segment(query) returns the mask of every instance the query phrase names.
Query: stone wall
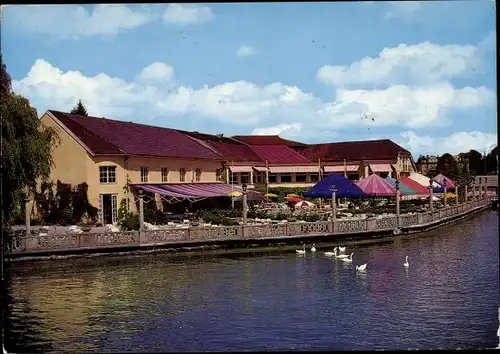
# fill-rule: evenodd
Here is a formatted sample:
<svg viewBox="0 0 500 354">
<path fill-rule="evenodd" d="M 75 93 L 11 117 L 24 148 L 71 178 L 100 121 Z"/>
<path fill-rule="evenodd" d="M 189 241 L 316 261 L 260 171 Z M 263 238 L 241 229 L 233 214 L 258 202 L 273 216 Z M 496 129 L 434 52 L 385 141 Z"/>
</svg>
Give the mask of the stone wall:
<svg viewBox="0 0 500 354">
<path fill-rule="evenodd" d="M 263 225 L 195 227 L 163 230 L 98 233 L 64 234 L 29 236 L 17 234 L 8 248 L 12 254 L 37 253 L 91 249 L 95 250 L 105 248 L 129 247 L 210 242 L 218 241 L 271 239 L 309 236 L 334 235 L 390 231 L 398 228 L 398 221 L 396 216 L 388 216 L 375 218 L 357 219 L 338 219 L 334 222 L 325 221 L 315 222 L 293 222 Z M 403 229 L 419 228 L 436 223 L 444 222 L 449 219 L 466 214 L 479 208 L 484 208 L 490 203 L 490 199 L 481 199 L 475 201 L 424 213 L 404 214 L 399 216 L 399 227 Z"/>
</svg>

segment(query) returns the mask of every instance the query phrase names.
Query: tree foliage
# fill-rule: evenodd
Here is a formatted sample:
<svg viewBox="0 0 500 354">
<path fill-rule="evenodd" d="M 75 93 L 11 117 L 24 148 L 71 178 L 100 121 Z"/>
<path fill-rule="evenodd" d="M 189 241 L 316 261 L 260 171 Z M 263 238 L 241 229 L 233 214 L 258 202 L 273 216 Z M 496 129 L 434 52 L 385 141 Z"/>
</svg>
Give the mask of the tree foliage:
<svg viewBox="0 0 500 354">
<path fill-rule="evenodd" d="M 486 157 L 486 165 L 487 167 L 485 172 L 488 173 L 495 173 L 497 172 L 498 156 L 497 158 L 498 152 L 498 146 L 496 146 Z"/>
<path fill-rule="evenodd" d="M 10 78 L 2 61 L 0 66 L 1 90 L 0 112 L 2 153 L 1 162 L 3 182 L 2 196 L 3 200 L 4 224 L 12 221 L 16 207 L 20 206 L 23 192 L 33 193 L 36 188 L 37 180 L 48 178 L 52 164 L 52 149 L 58 141 L 57 133 L 52 129 L 42 125 L 37 115 L 36 109 L 32 107 L 27 99 L 12 92 Z"/>
<path fill-rule="evenodd" d="M 451 154 L 447 153 L 445 153 L 438 158 L 437 165 L 437 172 L 449 177 L 450 178 L 455 179 L 458 174 L 458 165 L 455 159 Z"/>
<path fill-rule="evenodd" d="M 477 175 L 481 175 L 485 174 L 484 161 L 482 158 L 482 154 L 479 152 L 475 150 L 470 150 L 468 154 L 469 162 L 469 169 L 473 171 Z"/>
<path fill-rule="evenodd" d="M 79 100 L 76 106 L 71 110 L 71 114 L 86 116 L 88 116 L 87 110 L 86 109 L 81 100 Z"/>
</svg>

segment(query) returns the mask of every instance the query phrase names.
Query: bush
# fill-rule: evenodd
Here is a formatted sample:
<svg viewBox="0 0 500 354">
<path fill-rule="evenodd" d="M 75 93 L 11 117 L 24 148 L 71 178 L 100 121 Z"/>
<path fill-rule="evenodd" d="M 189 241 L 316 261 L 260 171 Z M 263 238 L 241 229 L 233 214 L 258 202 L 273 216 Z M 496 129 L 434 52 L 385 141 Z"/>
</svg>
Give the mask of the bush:
<svg viewBox="0 0 500 354">
<path fill-rule="evenodd" d="M 118 222 L 119 226 L 122 231 L 128 231 L 139 230 L 140 224 L 139 219 L 139 215 L 135 214 L 128 214 L 122 219 Z"/>
</svg>

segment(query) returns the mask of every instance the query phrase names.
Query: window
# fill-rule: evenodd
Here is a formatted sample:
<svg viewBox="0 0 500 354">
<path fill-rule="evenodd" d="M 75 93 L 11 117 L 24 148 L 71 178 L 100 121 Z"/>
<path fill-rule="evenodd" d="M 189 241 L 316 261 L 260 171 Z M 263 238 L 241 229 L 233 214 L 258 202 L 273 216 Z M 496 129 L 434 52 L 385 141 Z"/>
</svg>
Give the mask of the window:
<svg viewBox="0 0 500 354">
<path fill-rule="evenodd" d="M 161 178 L 162 182 L 168 182 L 168 168 L 164 167 L 162 167 L 161 170 Z"/>
<path fill-rule="evenodd" d="M 143 183 L 147 183 L 148 181 L 148 177 L 149 171 L 148 167 L 142 167 L 140 168 L 140 172 L 141 182 Z"/>
<path fill-rule="evenodd" d="M 268 183 L 276 183 L 277 179 L 276 174 L 270 173 L 268 175 Z"/>
<path fill-rule="evenodd" d="M 310 175 L 310 181 L 313 182 L 317 182 L 319 179 L 319 174 L 313 173 L 311 174 Z"/>
<path fill-rule="evenodd" d="M 179 170 L 180 178 L 180 182 L 185 182 L 186 172 L 186 170 L 182 168 Z"/>
<path fill-rule="evenodd" d="M 240 176 L 241 184 L 249 184 L 250 182 L 250 173 L 246 172 L 245 173 L 241 173 Z"/>
<path fill-rule="evenodd" d="M 256 183 L 260 184 L 263 183 L 263 182 L 265 178 L 262 173 L 259 173 L 255 174 Z"/>
<path fill-rule="evenodd" d="M 306 182 L 306 174 L 302 173 L 297 173 L 296 176 L 296 182 Z"/>
<path fill-rule="evenodd" d="M 99 169 L 100 179 L 100 183 L 103 184 L 109 184 L 116 183 L 116 166 L 100 166 Z"/>
<path fill-rule="evenodd" d="M 197 181 L 197 182 L 201 180 L 201 173 L 202 175 L 201 169 L 196 169 L 195 172 L 195 181 Z"/>
<path fill-rule="evenodd" d="M 281 177 L 281 183 L 290 183 L 291 181 L 291 175 L 289 174 L 282 174 Z"/>
<path fill-rule="evenodd" d="M 230 172 L 229 175 L 229 183 L 232 184 L 237 184 L 237 174 Z"/>
</svg>

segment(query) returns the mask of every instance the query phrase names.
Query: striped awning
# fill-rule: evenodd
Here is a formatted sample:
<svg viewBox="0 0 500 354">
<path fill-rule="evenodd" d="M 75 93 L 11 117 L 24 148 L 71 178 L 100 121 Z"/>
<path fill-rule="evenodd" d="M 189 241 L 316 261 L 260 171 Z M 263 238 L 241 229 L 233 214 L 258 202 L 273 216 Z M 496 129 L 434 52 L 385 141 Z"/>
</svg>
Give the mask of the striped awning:
<svg viewBox="0 0 500 354">
<path fill-rule="evenodd" d="M 255 166 L 252 168 L 256 170 L 256 171 L 263 172 L 267 172 L 268 170 L 268 168 L 267 167 Z"/>
<path fill-rule="evenodd" d="M 134 188 L 139 189 L 162 196 L 174 197 L 180 199 L 202 198 L 228 196 L 229 193 L 236 191 L 240 192 L 242 191 L 240 187 L 222 183 L 186 183 L 182 184 L 138 184 L 132 185 Z"/>
<path fill-rule="evenodd" d="M 373 172 L 392 172 L 392 168 L 390 164 L 369 164 L 370 168 L 372 171 Z"/>
<path fill-rule="evenodd" d="M 229 168 L 231 172 L 236 173 L 247 172 L 251 172 L 253 171 L 252 166 L 230 166 Z"/>
<path fill-rule="evenodd" d="M 327 172 L 341 172 L 343 173 L 344 171 L 351 172 L 357 172 L 359 168 L 359 166 L 357 165 L 345 165 L 347 166 L 342 165 L 338 165 L 336 166 L 324 166 L 324 171 Z"/>
<path fill-rule="evenodd" d="M 319 166 L 273 166 L 268 168 L 271 173 L 319 173 Z"/>
</svg>

